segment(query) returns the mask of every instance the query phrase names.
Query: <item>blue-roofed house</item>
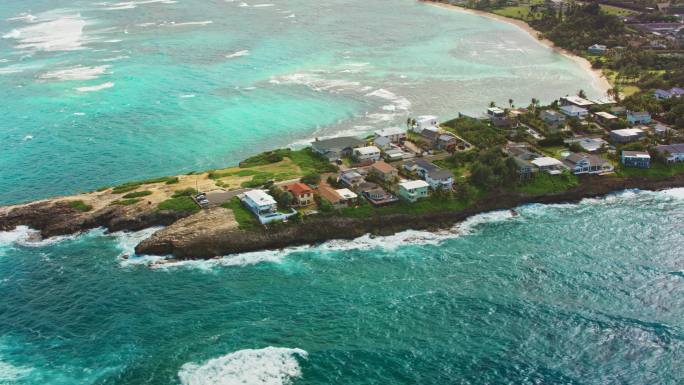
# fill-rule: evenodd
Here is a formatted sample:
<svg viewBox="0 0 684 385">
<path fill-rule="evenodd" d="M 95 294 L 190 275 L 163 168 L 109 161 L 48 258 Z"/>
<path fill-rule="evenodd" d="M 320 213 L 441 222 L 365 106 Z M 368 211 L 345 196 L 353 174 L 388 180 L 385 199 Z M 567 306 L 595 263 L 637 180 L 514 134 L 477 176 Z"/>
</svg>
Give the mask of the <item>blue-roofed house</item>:
<svg viewBox="0 0 684 385">
<path fill-rule="evenodd" d="M 670 91 L 661 89 L 658 89 L 654 91 L 653 95 L 656 99 L 660 100 L 664 100 L 669 99 L 673 96 Z"/>
<path fill-rule="evenodd" d="M 631 111 L 627 113 L 627 121 L 631 124 L 646 124 L 650 123 L 652 119 L 650 113 L 645 111 L 637 112 L 631 112 Z"/>
</svg>

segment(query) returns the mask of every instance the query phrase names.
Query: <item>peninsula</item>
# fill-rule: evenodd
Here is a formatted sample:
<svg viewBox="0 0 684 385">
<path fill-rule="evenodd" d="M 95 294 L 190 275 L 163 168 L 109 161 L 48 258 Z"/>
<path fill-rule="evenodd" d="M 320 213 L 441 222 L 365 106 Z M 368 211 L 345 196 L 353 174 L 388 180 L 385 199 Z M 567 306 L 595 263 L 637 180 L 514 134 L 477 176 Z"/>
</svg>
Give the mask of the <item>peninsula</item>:
<svg viewBox="0 0 684 385">
<path fill-rule="evenodd" d="M 350 239 L 366 234 L 388 235 L 407 229 L 441 229 L 475 214 L 491 210 L 512 209 L 522 204 L 575 201 L 625 189 L 661 189 L 684 186 L 684 66 L 678 30 L 670 37 L 649 34 L 647 27 L 637 28 L 635 22 L 670 16 L 630 10 L 629 19 L 618 15 L 616 10 L 595 3 L 587 4 L 540 2 L 525 3 L 527 12 L 480 2 L 459 5 L 512 16 L 532 25 L 544 37 L 569 53 L 582 56 L 593 68 L 602 70 L 612 85 L 605 97 L 590 101 L 581 89 L 574 95 L 560 95 L 551 104 L 543 105 L 536 99 L 499 106 L 493 102 L 482 108 L 482 116 L 459 116 L 443 122 L 434 116 L 409 117 L 401 127 L 383 127 L 364 138 L 344 137 L 316 140 L 303 149 L 278 149 L 247 158 L 237 166 L 128 183 L 83 194 L 0 208 L 0 230 L 7 231 L 23 225 L 39 230 L 42 237 L 72 234 L 103 226 L 109 231 L 139 230 L 155 226 L 165 226 L 136 247 L 137 254 L 166 255 L 176 259 L 209 258 L 234 253 L 314 243 L 334 239 Z M 621 44 L 639 44 L 641 51 L 635 55 Z M 570 30 L 586 32 L 580 35 L 563 34 Z"/>
</svg>

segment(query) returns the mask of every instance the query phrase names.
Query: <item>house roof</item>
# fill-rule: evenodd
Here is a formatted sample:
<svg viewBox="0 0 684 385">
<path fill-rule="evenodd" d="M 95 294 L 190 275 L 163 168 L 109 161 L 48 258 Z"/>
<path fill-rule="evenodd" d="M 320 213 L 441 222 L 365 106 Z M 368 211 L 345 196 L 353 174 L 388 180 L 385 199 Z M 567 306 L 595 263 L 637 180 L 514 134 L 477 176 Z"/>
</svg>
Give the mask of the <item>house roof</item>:
<svg viewBox="0 0 684 385">
<path fill-rule="evenodd" d="M 640 151 L 622 151 L 622 155 L 625 157 L 630 157 L 645 158 L 650 159 L 650 155 L 646 152 Z"/>
<path fill-rule="evenodd" d="M 662 153 L 667 152 L 671 154 L 678 153 L 684 153 L 684 143 L 678 143 L 680 144 L 660 145 L 656 147 L 658 151 Z"/>
<path fill-rule="evenodd" d="M 628 114 L 629 116 L 638 117 L 650 117 L 650 113 L 649 113 L 645 111 L 640 111 L 638 112 L 629 112 Z"/>
<path fill-rule="evenodd" d="M 558 166 L 563 165 L 561 161 L 555 158 L 549 157 L 540 157 L 531 161 L 531 163 L 538 167 L 547 167 Z"/>
<path fill-rule="evenodd" d="M 607 112 L 601 111 L 600 112 L 596 112 L 595 115 L 607 120 L 612 120 L 617 119 L 617 116 L 614 115 Z"/>
<path fill-rule="evenodd" d="M 376 136 L 383 137 L 385 137 L 395 135 L 401 135 L 406 133 L 406 130 L 402 129 L 398 127 L 391 127 L 380 130 L 377 130 L 374 132 Z"/>
<path fill-rule="evenodd" d="M 443 141 L 447 142 L 452 140 L 456 140 L 457 138 L 451 134 L 441 134 L 438 139 L 441 141 Z"/>
<path fill-rule="evenodd" d="M 576 96 L 572 95 L 574 96 L 568 96 L 561 98 L 564 100 L 568 102 L 577 106 L 584 107 L 593 105 L 594 104 L 590 101 L 586 99 Z"/>
<path fill-rule="evenodd" d="M 668 98 L 672 96 L 671 92 L 666 90 L 660 89 L 658 89 L 653 93 L 657 96 Z"/>
<path fill-rule="evenodd" d="M 273 205 L 277 204 L 274 198 L 267 193 L 263 190 L 254 189 L 256 190 L 251 190 L 244 193 L 245 196 L 258 205 Z"/>
<path fill-rule="evenodd" d="M 283 190 L 289 191 L 291 193 L 296 196 L 299 196 L 305 194 L 310 194 L 314 192 L 309 186 L 305 184 L 300 182 L 295 182 L 297 183 L 294 183 L 282 186 Z"/>
<path fill-rule="evenodd" d="M 341 188 L 343 189 L 339 189 L 335 190 L 335 192 L 345 199 L 355 199 L 359 196 L 350 190 L 345 188 Z"/>
<path fill-rule="evenodd" d="M 363 177 L 359 172 L 354 169 L 351 169 L 347 170 L 340 172 L 340 176 L 346 179 L 360 178 L 364 178 Z"/>
<path fill-rule="evenodd" d="M 625 137 L 638 136 L 644 134 L 644 130 L 637 128 L 631 128 L 627 129 L 620 129 L 611 131 L 610 133 L 618 136 Z"/>
<path fill-rule="evenodd" d="M 566 157 L 565 161 L 573 165 L 574 165 L 581 161 L 585 159 L 592 165 L 599 165 L 605 163 L 605 159 L 598 156 L 585 153 L 573 153 Z"/>
<path fill-rule="evenodd" d="M 374 139 L 374 144 L 377 146 L 384 147 L 390 144 L 391 142 L 391 140 L 387 137 L 383 136 L 379 136 Z"/>
<path fill-rule="evenodd" d="M 352 148 L 360 146 L 364 144 L 364 142 L 354 137 L 337 137 L 335 138 L 323 139 L 312 142 L 312 146 L 319 151 L 324 152 L 335 151 L 339 151 L 348 148 Z"/>
<path fill-rule="evenodd" d="M 387 163 L 383 161 L 376 161 L 371 167 L 383 173 L 389 173 L 397 170 L 394 167 Z"/>
<path fill-rule="evenodd" d="M 428 161 L 423 159 L 415 159 L 417 160 L 412 160 L 405 163 L 404 166 L 410 168 L 414 166 L 415 166 L 419 167 L 428 171 L 435 169 L 438 169 L 439 167 Z"/>
<path fill-rule="evenodd" d="M 439 131 L 432 129 L 423 129 L 420 133 L 420 135 L 430 140 L 434 140 L 438 138 L 440 134 Z"/>
<path fill-rule="evenodd" d="M 353 151 L 361 155 L 371 155 L 375 154 L 380 153 L 380 149 L 378 147 L 374 146 L 365 146 L 367 147 L 363 147 L 357 148 Z"/>
<path fill-rule="evenodd" d="M 422 180 L 409 180 L 411 181 L 406 181 L 399 183 L 399 186 L 407 190 L 410 190 L 420 188 L 425 188 L 430 187 L 428 183 Z"/>
<path fill-rule="evenodd" d="M 575 113 L 584 113 L 588 112 L 588 110 L 573 104 L 571 105 L 561 106 L 560 108 L 562 111 L 570 114 Z"/>
<path fill-rule="evenodd" d="M 453 178 L 453 173 L 450 171 L 445 169 L 441 169 L 437 168 L 439 169 L 435 169 L 428 171 L 428 174 L 429 178 L 436 180 L 440 180 L 444 179 Z"/>
<path fill-rule="evenodd" d="M 669 92 L 672 94 L 681 96 L 684 95 L 684 89 L 677 87 L 672 87 Z"/>
</svg>

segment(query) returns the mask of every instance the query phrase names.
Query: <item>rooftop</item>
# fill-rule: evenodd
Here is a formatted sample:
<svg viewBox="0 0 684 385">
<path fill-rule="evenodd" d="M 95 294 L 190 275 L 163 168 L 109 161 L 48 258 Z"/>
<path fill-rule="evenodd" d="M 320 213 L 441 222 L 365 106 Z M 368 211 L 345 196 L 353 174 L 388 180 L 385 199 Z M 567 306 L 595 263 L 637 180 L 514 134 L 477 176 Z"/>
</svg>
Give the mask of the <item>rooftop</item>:
<svg viewBox="0 0 684 385">
<path fill-rule="evenodd" d="M 259 205 L 273 205 L 277 204 L 274 198 L 267 193 L 263 190 L 251 190 L 244 193 L 245 197 L 249 198 L 250 200 Z"/>
<path fill-rule="evenodd" d="M 399 186 L 407 190 L 410 190 L 420 188 L 425 188 L 430 187 L 428 183 L 422 180 L 409 180 L 411 181 L 406 181 L 399 183 Z"/>
<path fill-rule="evenodd" d="M 284 189 L 283 190 L 291 192 L 293 195 L 298 196 L 304 194 L 308 194 L 313 193 L 313 191 L 309 186 L 305 184 L 300 182 L 296 182 L 296 183 L 289 184 L 282 187 Z"/>
<path fill-rule="evenodd" d="M 388 136 L 405 134 L 406 132 L 407 131 L 398 127 L 390 127 L 380 130 L 376 130 L 375 133 L 376 136 L 384 137 Z"/>
<path fill-rule="evenodd" d="M 388 173 L 396 170 L 394 167 L 387 163 L 383 161 L 378 161 L 373 164 L 372 167 L 373 168 L 383 173 Z"/>
<path fill-rule="evenodd" d="M 567 105 L 565 106 L 561 106 L 560 109 L 565 112 L 568 113 L 584 113 L 588 112 L 588 110 L 584 108 L 580 107 L 576 105 Z"/>
<path fill-rule="evenodd" d="M 559 160 L 555 158 L 549 157 L 541 157 L 535 159 L 531 161 L 531 163 L 538 167 L 544 167 L 561 166 L 562 162 Z"/>
<path fill-rule="evenodd" d="M 561 98 L 563 99 L 570 103 L 581 107 L 585 107 L 593 105 L 594 104 L 590 101 L 586 99 L 576 96 L 572 95 L 574 96 L 568 96 Z"/>
<path fill-rule="evenodd" d="M 338 137 L 334 138 L 324 139 L 314 141 L 312 144 L 313 147 L 322 151 L 340 150 L 341 149 L 360 146 L 364 144 L 364 142 L 354 137 Z"/>
<path fill-rule="evenodd" d="M 335 190 L 335 192 L 345 199 L 355 199 L 359 196 L 350 190 L 345 188 L 341 188 L 343 189 L 339 189 Z"/>
<path fill-rule="evenodd" d="M 371 155 L 375 154 L 380 153 L 380 150 L 375 146 L 368 146 L 364 147 L 361 147 L 354 150 L 355 152 L 361 155 Z"/>
<path fill-rule="evenodd" d="M 650 159 L 650 155 L 646 152 L 640 151 L 622 151 L 622 155 L 625 157 L 632 157 Z"/>
<path fill-rule="evenodd" d="M 617 119 L 617 116 L 614 115 L 607 112 L 601 111 L 596 113 L 595 114 L 595 115 L 607 120 L 612 120 Z"/>
<path fill-rule="evenodd" d="M 611 131 L 610 133 L 613 134 L 620 136 L 638 136 L 643 134 L 645 132 L 641 129 L 637 128 L 629 128 L 627 129 L 620 129 Z"/>
</svg>

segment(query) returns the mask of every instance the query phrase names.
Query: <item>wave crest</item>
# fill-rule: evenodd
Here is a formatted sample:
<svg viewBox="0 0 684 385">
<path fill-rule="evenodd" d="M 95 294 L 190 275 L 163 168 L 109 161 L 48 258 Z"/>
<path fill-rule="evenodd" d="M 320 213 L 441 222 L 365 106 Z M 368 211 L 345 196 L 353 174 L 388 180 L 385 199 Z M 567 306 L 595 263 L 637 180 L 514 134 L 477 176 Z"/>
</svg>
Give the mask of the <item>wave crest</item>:
<svg viewBox="0 0 684 385">
<path fill-rule="evenodd" d="M 302 375 L 297 357 L 306 359 L 309 355 L 306 351 L 299 349 L 269 347 L 262 349 L 245 349 L 212 359 L 200 364 L 194 363 L 187 363 L 182 366 L 178 374 L 181 384 L 186 385 L 236 385 L 240 384 L 261 385 L 280 385 L 291 384 L 291 380 Z"/>
</svg>

